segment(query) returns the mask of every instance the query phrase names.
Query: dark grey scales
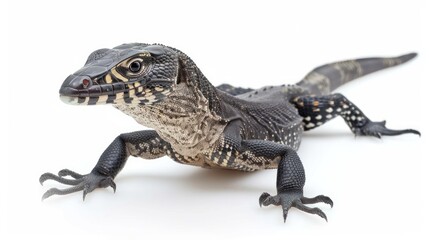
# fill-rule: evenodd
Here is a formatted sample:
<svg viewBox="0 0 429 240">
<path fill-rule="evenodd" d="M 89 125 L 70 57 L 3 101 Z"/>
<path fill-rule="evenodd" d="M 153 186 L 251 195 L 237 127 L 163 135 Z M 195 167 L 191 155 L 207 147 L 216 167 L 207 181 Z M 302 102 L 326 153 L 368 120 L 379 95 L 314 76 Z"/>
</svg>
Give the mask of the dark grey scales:
<svg viewBox="0 0 429 240">
<path fill-rule="evenodd" d="M 345 61 L 328 64 L 316 68 L 295 85 L 265 87 L 257 90 L 235 87 L 225 84 L 216 88 L 210 83 L 191 59 L 179 50 L 158 44 L 147 44 L 133 43 L 118 46 L 112 49 L 100 49 L 90 55 L 84 67 L 68 77 L 60 88 L 61 99 L 67 103 L 84 105 L 109 104 L 135 119 L 138 123 L 153 129 L 121 134 L 112 142 L 102 154 L 97 164 L 89 174 L 81 175 L 67 169 L 62 170 L 56 175 L 47 172 L 40 177 L 40 183 L 50 179 L 73 187 L 62 189 L 51 188 L 43 195 L 43 199 L 56 195 L 63 195 L 82 190 L 84 197 L 96 188 L 111 187 L 116 190 L 114 179 L 124 166 L 129 156 L 141 157 L 147 159 L 157 158 L 167 156 L 180 163 L 210 168 L 221 168 L 248 171 L 277 168 L 277 195 L 273 196 L 264 192 L 259 199 L 260 206 L 277 205 L 282 206 L 285 221 L 289 208 L 295 207 L 305 212 L 315 214 L 327 220 L 325 214 L 318 208 L 311 208 L 305 205 L 319 202 L 334 205 L 329 197 L 321 195 L 311 198 L 304 197 L 305 172 L 297 152 L 303 131 L 313 129 L 338 116 L 344 119 L 354 134 L 380 137 L 384 135 L 398 135 L 406 133 L 421 134 L 414 129 L 394 130 L 386 128 L 385 122 L 373 122 L 356 106 L 341 94 L 330 94 L 334 89 L 347 82 L 370 73 L 406 62 L 415 57 L 414 53 L 392 58 L 369 58 Z"/>
</svg>

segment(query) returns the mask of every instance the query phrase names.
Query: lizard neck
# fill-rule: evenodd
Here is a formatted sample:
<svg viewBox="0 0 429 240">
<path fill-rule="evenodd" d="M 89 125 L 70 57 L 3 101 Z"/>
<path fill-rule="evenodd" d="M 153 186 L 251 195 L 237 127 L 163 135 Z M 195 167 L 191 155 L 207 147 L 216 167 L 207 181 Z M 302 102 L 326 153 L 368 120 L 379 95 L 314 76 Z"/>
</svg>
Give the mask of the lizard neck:
<svg viewBox="0 0 429 240">
<path fill-rule="evenodd" d="M 180 154 L 184 156 L 194 157 L 199 154 L 211 150 L 211 148 L 221 135 L 226 125 L 225 121 L 220 116 L 220 101 L 217 92 L 191 60 L 187 57 L 182 63 L 178 84 L 174 88 L 172 92 L 162 101 L 149 105 L 133 105 L 125 104 L 115 105 L 115 107 L 133 118 L 140 124 L 152 128 L 157 131 L 161 138 L 170 143 L 173 149 Z"/>
<path fill-rule="evenodd" d="M 218 93 L 216 89 L 208 80 L 201 71 L 196 65 L 191 58 L 182 52 L 176 50 L 179 54 L 179 63 L 181 71 L 179 73 L 179 82 L 185 82 L 192 91 L 196 96 L 202 95 L 206 99 L 208 103 L 208 107 L 210 110 L 218 115 L 221 115 L 221 100 Z"/>
</svg>

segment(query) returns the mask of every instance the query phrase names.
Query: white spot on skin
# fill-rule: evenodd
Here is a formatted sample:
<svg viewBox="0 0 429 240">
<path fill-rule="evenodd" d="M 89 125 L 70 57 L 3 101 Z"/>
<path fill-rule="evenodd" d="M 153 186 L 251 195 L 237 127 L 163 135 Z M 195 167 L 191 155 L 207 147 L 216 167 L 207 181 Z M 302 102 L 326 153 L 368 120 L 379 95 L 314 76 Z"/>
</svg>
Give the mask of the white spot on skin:
<svg viewBox="0 0 429 240">
<path fill-rule="evenodd" d="M 314 118 L 317 120 L 319 120 L 323 118 L 321 117 L 323 116 L 319 115 Z"/>
<path fill-rule="evenodd" d="M 328 108 L 327 110 L 326 108 L 326 112 L 330 113 L 334 111 L 333 110 L 332 108 Z"/>
<path fill-rule="evenodd" d="M 315 126 L 313 123 L 310 123 L 306 125 L 307 128 L 311 128 Z"/>
<path fill-rule="evenodd" d="M 310 115 L 309 117 L 308 115 L 307 117 L 303 119 L 306 121 L 310 121 L 311 119 Z"/>
<path fill-rule="evenodd" d="M 353 121 L 356 120 L 356 116 L 354 115 L 352 115 L 351 118 Z"/>
<path fill-rule="evenodd" d="M 225 166 L 223 167 L 227 166 L 227 159 L 226 158 L 224 159 L 223 160 L 221 164 L 221 166 Z"/>
<path fill-rule="evenodd" d="M 337 112 L 341 112 L 343 110 L 341 108 L 337 108 L 336 110 Z"/>
<path fill-rule="evenodd" d="M 106 95 L 102 96 L 99 96 L 98 102 L 96 103 L 106 103 L 108 98 L 108 96 Z"/>
<path fill-rule="evenodd" d="M 363 118 L 359 116 L 358 118 L 357 116 L 357 120 L 360 121 L 363 119 Z"/>
<path fill-rule="evenodd" d="M 345 109 L 346 109 L 350 107 L 346 104 L 345 103 L 342 107 Z"/>
<path fill-rule="evenodd" d="M 330 115 L 329 113 L 326 117 L 327 119 L 331 119 L 332 117 L 331 113 Z"/>
<path fill-rule="evenodd" d="M 322 122 L 317 122 L 316 125 L 319 126 L 323 124 Z"/>
</svg>

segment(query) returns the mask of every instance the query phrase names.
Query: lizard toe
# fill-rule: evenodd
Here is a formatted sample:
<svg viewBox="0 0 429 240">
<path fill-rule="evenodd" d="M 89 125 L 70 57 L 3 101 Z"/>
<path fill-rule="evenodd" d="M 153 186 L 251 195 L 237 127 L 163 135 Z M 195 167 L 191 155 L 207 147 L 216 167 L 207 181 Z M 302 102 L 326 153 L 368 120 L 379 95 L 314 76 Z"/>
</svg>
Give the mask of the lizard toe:
<svg viewBox="0 0 429 240">
<path fill-rule="evenodd" d="M 302 192 L 298 191 L 286 191 L 277 194 L 276 196 L 272 196 L 267 193 L 262 194 L 259 201 L 261 206 L 275 205 L 281 205 L 283 213 L 283 217 L 284 221 L 286 221 L 290 208 L 294 207 L 304 212 L 317 215 L 326 220 L 327 222 L 327 217 L 325 213 L 320 209 L 316 207 L 312 208 L 303 204 L 310 204 L 322 202 L 328 204 L 332 207 L 333 206 L 333 202 L 329 197 L 322 195 L 317 196 L 313 198 L 308 198 L 303 196 Z"/>
<path fill-rule="evenodd" d="M 64 195 L 80 191 L 83 191 L 83 200 L 85 200 L 87 194 L 91 192 L 97 188 L 101 188 L 112 187 L 115 193 L 116 191 L 116 185 L 113 180 L 113 178 L 109 176 L 105 176 L 97 173 L 92 172 L 85 175 L 81 175 L 73 172 L 69 170 L 61 170 L 58 175 L 58 176 L 51 173 L 46 173 L 41 176 L 39 180 L 41 184 L 48 179 L 56 181 L 60 183 L 69 185 L 73 185 L 73 187 L 63 189 L 53 188 L 49 189 L 42 197 L 42 201 L 43 200 L 50 197 L 54 195 Z M 68 179 L 61 176 L 66 176 L 77 177 L 74 179 Z"/>
<path fill-rule="evenodd" d="M 360 128 L 358 130 L 357 134 L 359 135 L 370 136 L 374 136 L 378 138 L 381 138 L 381 136 L 393 136 L 410 133 L 415 134 L 421 136 L 420 132 L 416 130 L 412 129 L 393 130 L 386 127 L 386 121 L 376 122 L 375 122 L 368 120 L 368 122 Z"/>
</svg>

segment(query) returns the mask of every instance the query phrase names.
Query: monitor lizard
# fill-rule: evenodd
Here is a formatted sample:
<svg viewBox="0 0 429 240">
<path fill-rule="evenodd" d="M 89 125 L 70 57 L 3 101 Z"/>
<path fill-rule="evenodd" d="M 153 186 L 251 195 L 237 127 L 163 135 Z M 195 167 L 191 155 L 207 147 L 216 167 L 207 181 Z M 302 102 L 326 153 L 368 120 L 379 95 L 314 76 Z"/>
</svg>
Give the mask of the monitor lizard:
<svg viewBox="0 0 429 240">
<path fill-rule="evenodd" d="M 60 170 L 57 175 L 50 173 L 43 174 L 39 179 L 41 183 L 49 179 L 72 186 L 65 189 L 51 188 L 43 195 L 42 199 L 55 195 L 63 195 L 83 190 L 83 198 L 96 188 L 111 187 L 116 190 L 114 179 L 124 166 L 129 156 L 151 159 L 167 156 L 180 163 L 208 168 L 222 168 L 249 172 L 264 169 L 277 169 L 277 194 L 273 196 L 265 192 L 259 197 L 259 204 L 264 206 L 273 205 L 282 207 L 285 222 L 288 211 L 292 206 L 307 213 L 315 214 L 327 220 L 325 213 L 317 207 L 312 208 L 305 205 L 321 202 L 333 206 L 333 202 L 329 197 L 322 195 L 310 198 L 303 195 L 305 180 L 304 168 L 297 153 L 301 140 L 302 133 L 320 126 L 338 116 L 342 117 L 355 135 L 375 136 L 379 138 L 383 135 L 397 135 L 408 133 L 421 135 L 414 129 L 394 130 L 387 128 L 384 121 L 378 122 L 371 121 L 357 106 L 340 93 L 331 93 L 334 89 L 354 79 L 379 70 L 401 64 L 415 57 L 416 52 L 392 58 L 367 58 L 330 63 L 316 68 L 294 85 L 269 86 L 258 89 L 236 87 L 226 84 L 215 87 L 210 83 L 190 57 L 177 49 L 159 44 L 130 43 L 121 45 L 111 49 L 99 49 L 90 54 L 84 66 L 78 71 L 66 78 L 59 91 L 61 100 L 68 104 L 85 105 L 110 104 L 136 120 L 139 124 L 153 129 L 120 134 L 105 150 L 90 173 L 83 175 L 67 169 Z"/>
</svg>

